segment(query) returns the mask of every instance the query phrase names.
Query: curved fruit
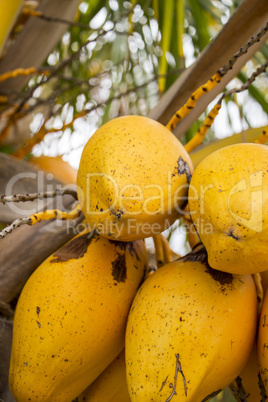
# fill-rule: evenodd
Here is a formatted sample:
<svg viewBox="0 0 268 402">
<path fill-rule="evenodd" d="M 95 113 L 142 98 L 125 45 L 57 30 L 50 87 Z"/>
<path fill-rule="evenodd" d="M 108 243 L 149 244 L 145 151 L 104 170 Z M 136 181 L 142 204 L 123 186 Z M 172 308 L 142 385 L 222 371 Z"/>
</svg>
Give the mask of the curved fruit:
<svg viewBox="0 0 268 402">
<path fill-rule="evenodd" d="M 121 402 L 130 402 L 130 398 L 128 392 L 126 380 L 125 348 L 116 358 L 103 372 L 78 398 L 78 402 Z"/>
<path fill-rule="evenodd" d="M 11 2 L 8 0 L 0 0 L 0 8 L 1 20 L 0 41 L 0 55 L 2 51 L 6 41 L 14 24 L 19 13 L 23 5 L 23 0 L 14 0 Z"/>
<path fill-rule="evenodd" d="M 191 248 L 192 249 L 196 247 L 200 242 L 200 239 L 193 223 L 190 215 L 188 205 L 187 206 L 184 211 L 183 220 L 184 229 L 186 232 L 188 242 Z"/>
<path fill-rule="evenodd" d="M 94 237 L 85 230 L 43 262 L 26 283 L 19 299 L 15 314 L 10 373 L 10 387 L 16 401 L 70 401 L 79 395 L 112 361 L 124 347 L 124 338 L 127 315 L 133 298 L 142 279 L 147 265 L 147 258 L 144 241 L 126 243 L 114 242 L 96 235 Z"/>
<path fill-rule="evenodd" d="M 260 368 L 258 362 L 257 350 L 257 346 L 256 341 L 253 347 L 249 358 L 245 366 L 233 383 L 230 386 L 231 390 L 237 401 L 241 402 L 245 401 L 250 402 L 255 402 L 267 400 L 268 397 L 265 390 L 260 374 Z"/>
<path fill-rule="evenodd" d="M 44 171 L 52 173 L 55 178 L 64 184 L 75 184 L 77 177 L 77 171 L 70 165 L 59 156 L 53 157 L 43 155 L 38 157 L 32 157 L 29 162 L 34 164 Z"/>
<path fill-rule="evenodd" d="M 189 190 L 189 208 L 192 218 L 201 240 L 208 251 L 208 261 L 211 267 L 227 272 L 243 274 L 256 273 L 267 269 L 268 227 L 268 171 L 267 167 L 268 149 L 266 145 L 244 143 L 232 145 L 221 149 L 206 157 L 197 167 L 192 178 Z"/>
<path fill-rule="evenodd" d="M 259 322 L 257 347 L 258 349 L 258 357 L 260 368 L 261 377 L 267 394 L 268 394 L 268 291 L 266 290 L 262 308 Z"/>
<path fill-rule="evenodd" d="M 257 302 L 255 287 L 251 275 L 232 275 L 211 269 L 206 263 L 187 261 L 180 259 L 162 267 L 146 279 L 134 299 L 128 318 L 126 334 L 126 359 L 128 388 L 132 402 L 189 401 L 194 402 L 207 400 L 229 385 L 237 376 L 245 364 L 251 351 L 256 333 Z M 197 254 L 192 252 L 192 257 L 196 258 Z"/>
<path fill-rule="evenodd" d="M 77 185 L 79 203 L 90 226 L 97 229 L 103 236 L 119 240 L 126 241 L 149 237 L 161 232 L 172 224 L 176 219 L 185 203 L 189 182 L 193 169 L 191 159 L 181 143 L 168 129 L 159 123 L 146 117 L 138 116 L 123 116 L 110 121 L 97 130 L 84 147 L 78 172 Z"/>
</svg>

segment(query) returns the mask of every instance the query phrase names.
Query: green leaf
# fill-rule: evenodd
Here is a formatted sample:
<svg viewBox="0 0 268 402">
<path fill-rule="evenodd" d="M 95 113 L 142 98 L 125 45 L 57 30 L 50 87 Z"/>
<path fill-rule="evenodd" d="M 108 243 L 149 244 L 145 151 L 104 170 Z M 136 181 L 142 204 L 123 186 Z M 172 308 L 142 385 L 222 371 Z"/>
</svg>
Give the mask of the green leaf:
<svg viewBox="0 0 268 402">
<path fill-rule="evenodd" d="M 173 25 L 174 15 L 174 0 L 170 0 L 165 2 L 164 13 L 162 36 L 161 46 L 162 50 L 162 54 L 160 59 L 159 72 L 160 75 L 165 75 L 168 70 L 167 57 L 167 53 L 170 49 L 171 35 Z M 159 82 L 159 91 L 164 92 L 166 84 L 166 77 L 160 77 Z"/>
<path fill-rule="evenodd" d="M 202 50 L 206 47 L 210 40 L 210 35 L 208 27 L 208 22 L 206 13 L 203 8 L 200 4 L 199 1 L 193 0 L 188 0 L 190 5 L 190 9 L 193 17 L 196 30 L 197 30 L 196 35 L 196 42 L 200 50 Z"/>
</svg>

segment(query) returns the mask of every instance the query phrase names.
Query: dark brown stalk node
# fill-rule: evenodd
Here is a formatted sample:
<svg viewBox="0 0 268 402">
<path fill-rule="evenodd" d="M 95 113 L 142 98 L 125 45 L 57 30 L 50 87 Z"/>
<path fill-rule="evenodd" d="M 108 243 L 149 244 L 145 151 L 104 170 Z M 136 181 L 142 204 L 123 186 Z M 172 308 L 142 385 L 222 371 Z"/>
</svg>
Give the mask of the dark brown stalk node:
<svg viewBox="0 0 268 402">
<path fill-rule="evenodd" d="M 228 284 L 232 283 L 233 279 L 233 274 L 224 272 L 211 268 L 208 262 L 208 257 L 207 252 L 205 248 L 202 243 L 198 243 L 193 249 L 192 251 L 183 257 L 177 259 L 186 262 L 200 262 L 206 266 L 207 270 L 208 273 L 212 276 L 214 280 L 218 281 L 222 285 Z"/>
</svg>

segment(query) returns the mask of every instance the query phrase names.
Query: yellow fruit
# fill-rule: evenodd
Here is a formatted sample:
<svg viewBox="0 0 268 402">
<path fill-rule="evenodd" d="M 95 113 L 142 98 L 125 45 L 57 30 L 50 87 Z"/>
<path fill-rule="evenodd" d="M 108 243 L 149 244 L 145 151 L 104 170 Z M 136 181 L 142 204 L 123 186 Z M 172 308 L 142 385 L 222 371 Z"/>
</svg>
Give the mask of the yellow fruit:
<svg viewBox="0 0 268 402">
<path fill-rule="evenodd" d="M 123 350 L 116 358 L 103 372 L 78 398 L 78 402 L 130 402 L 130 398 L 128 392 L 126 380 L 125 350 Z"/>
<path fill-rule="evenodd" d="M 256 342 L 255 342 L 249 358 L 246 365 L 235 380 L 230 386 L 233 394 L 239 402 L 245 401 L 250 402 L 256 402 L 263 401 L 267 399 L 267 395 L 260 375 L 260 368 L 258 363 L 257 348 Z"/>
<path fill-rule="evenodd" d="M 208 261 L 211 267 L 231 273 L 246 274 L 261 272 L 267 269 L 268 229 L 268 171 L 267 167 L 268 149 L 266 145 L 244 143 L 232 145 L 218 150 L 205 158 L 197 167 L 192 178 L 189 191 L 189 208 L 192 218 L 201 240 L 208 251 Z"/>
<path fill-rule="evenodd" d="M 26 283 L 19 299 L 15 314 L 10 373 L 10 387 L 16 401 L 60 401 L 69 402 L 80 394 L 108 366 L 124 347 L 124 338 L 127 315 L 133 298 L 144 276 L 147 265 L 147 256 L 143 240 L 128 243 L 114 242 L 96 235 L 93 237 L 85 230 L 43 262 Z"/>
<path fill-rule="evenodd" d="M 256 333 L 257 304 L 255 287 L 251 275 L 232 275 L 211 269 L 207 264 L 200 261 L 184 261 L 180 259 L 162 267 L 147 278 L 135 296 L 128 318 L 126 334 L 126 359 L 128 388 L 132 402 L 160 402 L 164 401 L 199 402 L 207 400 L 229 385 L 237 376 L 247 361 L 252 348 Z M 198 254 L 193 253 L 194 260 Z"/>
<path fill-rule="evenodd" d="M 262 308 L 259 322 L 257 347 L 258 349 L 258 361 L 259 361 L 261 377 L 267 394 L 268 394 L 268 291 L 266 290 Z"/>
<path fill-rule="evenodd" d="M 0 10 L 1 20 L 0 41 L 0 55 L 2 51 L 6 41 L 14 24 L 19 13 L 23 5 L 23 0 L 12 0 L 12 3 L 8 0 L 0 0 Z"/>
<path fill-rule="evenodd" d="M 53 157 L 43 155 L 38 157 L 32 157 L 29 162 L 33 164 L 38 166 L 42 170 L 52 173 L 54 177 L 64 184 L 75 184 L 77 176 L 77 171 L 59 156 Z"/>
<path fill-rule="evenodd" d="M 176 219 L 185 203 L 189 181 L 193 170 L 191 159 L 179 140 L 165 127 L 159 123 L 146 117 L 138 116 L 125 116 L 114 119 L 105 124 L 97 130 L 84 147 L 78 172 L 77 185 L 79 203 L 82 205 L 84 214 L 90 226 L 96 228 L 103 236 L 119 240 L 126 241 L 149 237 L 161 232 L 172 224 Z"/>
</svg>

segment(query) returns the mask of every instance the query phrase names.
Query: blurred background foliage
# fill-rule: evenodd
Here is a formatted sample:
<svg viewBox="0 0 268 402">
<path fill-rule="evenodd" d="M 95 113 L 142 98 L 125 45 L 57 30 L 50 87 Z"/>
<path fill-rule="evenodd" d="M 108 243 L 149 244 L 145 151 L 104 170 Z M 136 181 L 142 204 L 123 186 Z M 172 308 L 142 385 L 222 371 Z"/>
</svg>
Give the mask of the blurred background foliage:
<svg viewBox="0 0 268 402">
<path fill-rule="evenodd" d="M 66 23 L 66 32 L 55 48 L 48 56 L 39 74 L 32 76 L 23 90 L 15 94 L 15 99 L 10 101 L 9 107 L 18 102 L 22 105 L 28 105 L 27 113 L 33 117 L 29 125 L 30 136 L 34 136 L 44 124 L 47 134 L 39 137 L 36 145 L 29 151 L 35 154 L 61 155 L 77 168 L 83 146 L 91 134 L 101 125 L 111 119 L 120 115 L 132 114 L 147 115 L 160 99 L 162 94 L 171 86 L 185 68 L 191 65 L 197 57 L 219 32 L 238 6 L 241 1 L 223 0 L 134 0 L 130 1 L 114 0 L 86 0 L 80 2 L 74 22 L 69 24 L 59 19 L 59 23 Z M 220 125 L 215 123 L 204 141 L 209 141 L 215 137 L 223 137 L 250 127 L 260 126 L 267 123 L 268 102 L 267 93 L 268 82 L 267 75 L 262 75 L 250 86 L 249 90 L 235 96 L 225 98 L 221 113 Z M 235 80 L 236 84 L 241 85 L 258 65 L 264 63 L 268 55 L 268 46 L 266 43 L 244 67 Z M 207 113 L 206 111 L 193 124 L 183 137 L 182 142 L 188 141 L 202 124 Z M 17 36 L 26 21 L 20 18 L 12 34 Z M 38 1 L 26 0 L 25 5 L 34 9 L 38 6 Z M 13 152 L 17 143 L 8 148 L 2 146 L 2 150 Z M 48 69 L 49 75 L 42 73 Z M 259 117 L 256 122 L 256 112 Z"/>
</svg>

